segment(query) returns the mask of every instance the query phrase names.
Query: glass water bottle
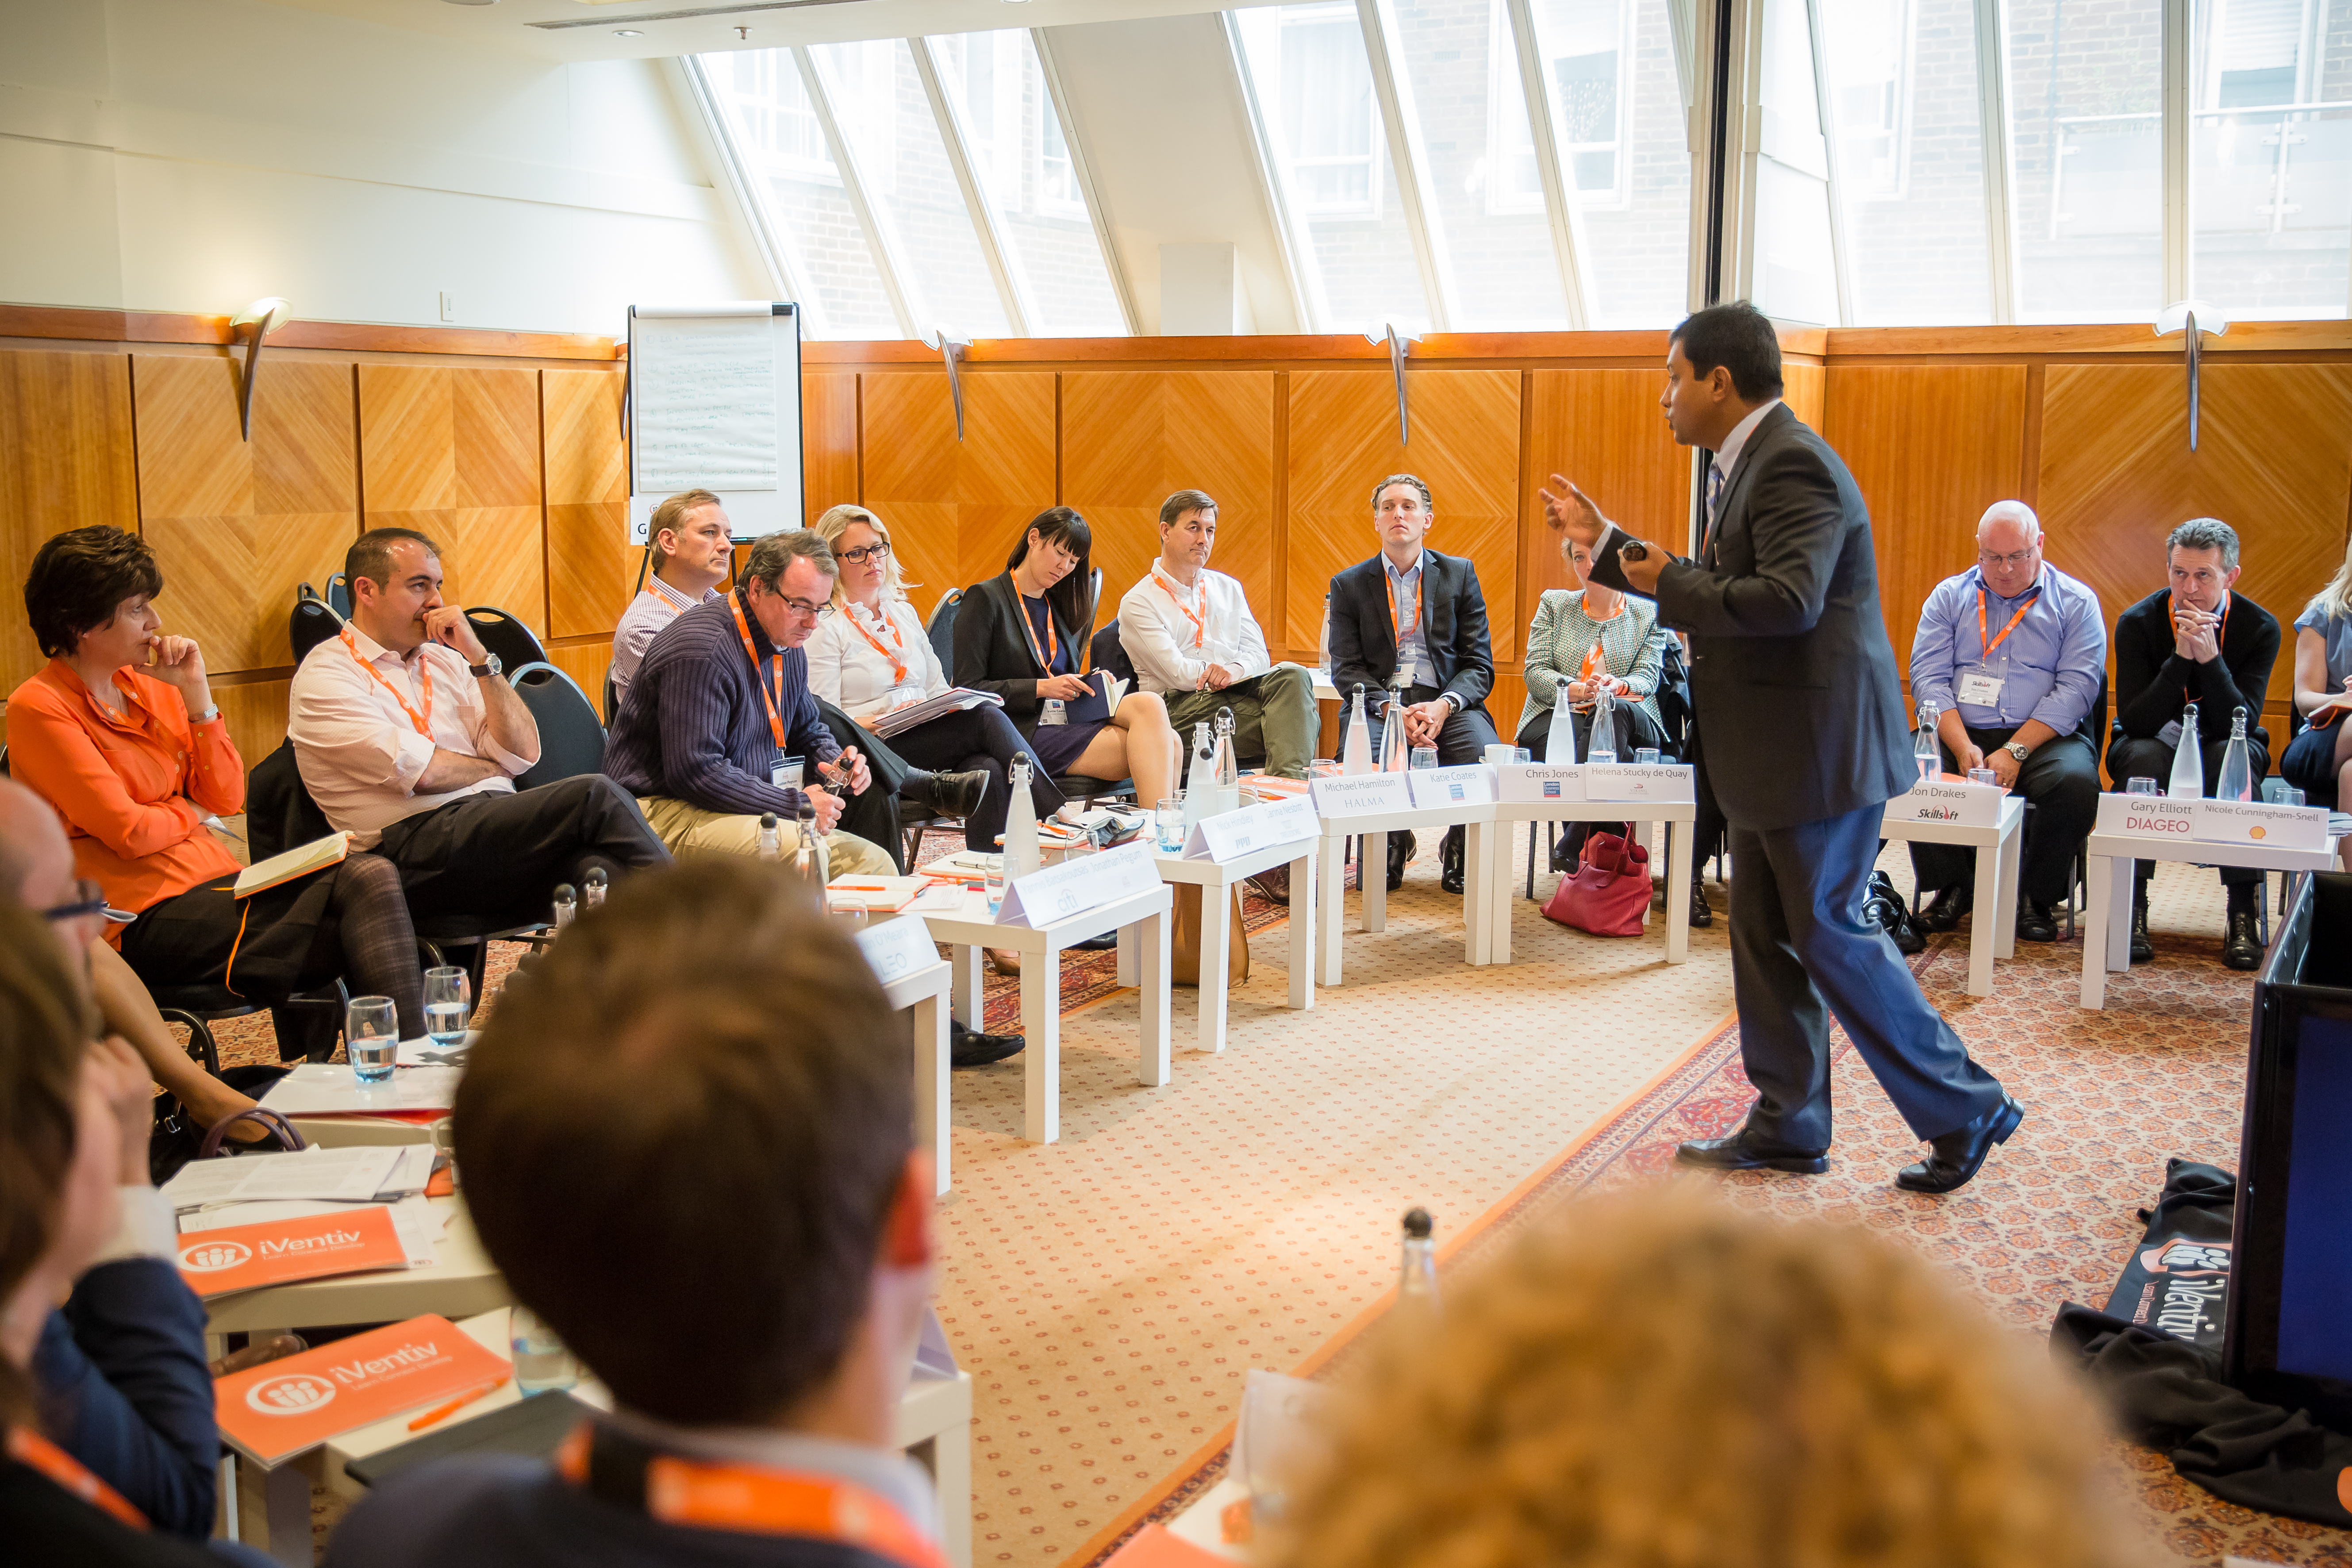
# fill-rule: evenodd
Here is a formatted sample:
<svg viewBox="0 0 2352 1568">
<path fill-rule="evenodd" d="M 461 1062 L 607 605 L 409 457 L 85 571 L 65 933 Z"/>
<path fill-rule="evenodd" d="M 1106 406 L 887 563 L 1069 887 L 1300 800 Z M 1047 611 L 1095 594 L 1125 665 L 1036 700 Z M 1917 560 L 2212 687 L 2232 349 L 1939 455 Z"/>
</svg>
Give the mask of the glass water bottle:
<svg viewBox="0 0 2352 1568">
<path fill-rule="evenodd" d="M 1569 765 L 1580 762 L 1575 734 L 1572 706 L 1568 681 L 1562 679 L 1558 682 L 1548 730 L 1544 760 L 1548 764 Z"/>
<path fill-rule="evenodd" d="M 1613 765 L 1617 761 L 1613 718 L 1614 692 L 1602 677 L 1595 677 L 1591 733 L 1586 763 L 1596 765 Z"/>
<path fill-rule="evenodd" d="M 1370 737 L 1362 684 L 1358 684 L 1353 689 L 1341 758 L 1341 773 L 1345 775 L 1364 774 L 1373 771 Z"/>
<path fill-rule="evenodd" d="M 1028 875 L 1040 868 L 1041 858 L 1038 827 L 1032 792 L 1032 768 L 1026 754 L 1014 757 L 1008 771 L 1010 797 L 1003 846 L 1004 875 L 1007 880 Z"/>
<path fill-rule="evenodd" d="M 1433 1237 L 1433 1223 L 1427 1210 L 1416 1206 L 1406 1213 L 1402 1223 L 1401 1258 L 1396 1308 L 1400 1313 L 1433 1321 L 1438 1314 L 1438 1289 Z"/>
<path fill-rule="evenodd" d="M 1941 761 L 1937 734 L 1940 713 L 1937 704 L 1932 701 L 1924 701 L 1919 705 L 1917 728 L 1915 736 L 1915 760 L 1918 783 L 1936 783 L 1941 774 Z"/>
<path fill-rule="evenodd" d="M 2247 733 L 2248 710 L 2241 705 L 2233 710 L 2231 734 L 2221 765 L 2214 799 L 2250 802 L 2255 795 Z"/>
<path fill-rule="evenodd" d="M 2192 700 L 2187 704 L 2180 721 L 2181 731 L 2170 775 L 2168 794 L 2170 798 L 2192 800 L 2202 797 L 2204 782 L 2198 704 Z"/>
</svg>

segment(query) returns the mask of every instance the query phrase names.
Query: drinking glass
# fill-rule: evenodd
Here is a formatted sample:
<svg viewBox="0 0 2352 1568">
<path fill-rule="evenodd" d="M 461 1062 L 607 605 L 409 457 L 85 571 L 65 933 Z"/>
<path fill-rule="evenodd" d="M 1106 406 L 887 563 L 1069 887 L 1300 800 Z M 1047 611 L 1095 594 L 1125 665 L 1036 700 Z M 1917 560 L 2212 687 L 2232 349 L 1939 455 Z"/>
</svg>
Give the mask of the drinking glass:
<svg viewBox="0 0 2352 1568">
<path fill-rule="evenodd" d="M 2125 794 L 2136 795 L 2154 795 L 2159 793 L 2158 781 L 2154 777 L 2134 776 L 2127 780 Z"/>
<path fill-rule="evenodd" d="M 1004 896 L 1005 887 L 1005 873 L 1001 866 L 985 871 L 985 890 L 988 913 L 992 921 L 997 918 Z"/>
<path fill-rule="evenodd" d="M 429 968 L 423 973 L 426 1030 L 435 1047 L 445 1051 L 462 1045 L 471 1010 L 470 980 L 466 969 L 455 965 Z"/>
<path fill-rule="evenodd" d="M 1181 854 L 1184 848 L 1183 802 L 1181 794 L 1158 800 L 1155 813 L 1155 826 L 1158 848 L 1163 853 Z"/>
<path fill-rule="evenodd" d="M 1642 747 L 1635 750 L 1634 759 L 1636 765 L 1654 765 L 1659 763 L 1661 754 L 1659 749 L 1652 747 Z"/>
<path fill-rule="evenodd" d="M 2281 804 L 2299 807 L 2306 805 L 2306 797 L 2303 790 L 2290 786 L 2283 786 Z"/>
<path fill-rule="evenodd" d="M 1339 765 L 1334 759 L 1318 758 L 1310 761 L 1310 777 L 1321 777 L 1337 776 Z"/>
<path fill-rule="evenodd" d="M 396 1061 L 398 1040 L 396 1007 L 392 998 L 382 996 L 360 996 L 352 999 L 348 1005 L 345 1030 L 348 1058 L 358 1081 L 363 1086 L 386 1082 L 392 1076 Z"/>
<path fill-rule="evenodd" d="M 1435 769 L 1438 765 L 1438 755 L 1436 748 L 1428 746 L 1417 746 L 1411 749 L 1409 766 L 1412 770 Z"/>
<path fill-rule="evenodd" d="M 1989 767 L 1979 767 L 1969 770 L 1968 778 L 1971 784 L 1985 785 L 1994 785 L 1997 782 L 1997 776 L 1994 770 Z"/>
<path fill-rule="evenodd" d="M 1521 763 L 1526 763 L 1532 761 L 1532 755 L 1531 749 L 1527 747 L 1514 747 L 1515 762 Z"/>
<path fill-rule="evenodd" d="M 525 1395 L 572 1387 L 578 1381 L 578 1367 L 569 1350 L 543 1320 L 519 1303 L 510 1308 L 509 1345 L 517 1389 Z"/>
</svg>

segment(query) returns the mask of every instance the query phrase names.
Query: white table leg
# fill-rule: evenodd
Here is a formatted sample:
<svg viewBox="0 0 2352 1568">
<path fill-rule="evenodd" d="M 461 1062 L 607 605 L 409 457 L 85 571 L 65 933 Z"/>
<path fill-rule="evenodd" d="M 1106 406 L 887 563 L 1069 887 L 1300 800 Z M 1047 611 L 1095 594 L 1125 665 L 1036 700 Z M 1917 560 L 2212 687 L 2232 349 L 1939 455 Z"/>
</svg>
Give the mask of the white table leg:
<svg viewBox="0 0 2352 1568">
<path fill-rule="evenodd" d="M 1536 832 L 1534 826 L 1496 823 L 1488 838 L 1489 877 L 1487 887 L 1488 910 L 1488 963 L 1506 966 L 1512 962 L 1512 924 L 1515 910 L 1516 864 L 1515 858 L 1518 826 L 1525 826 L 1531 836 Z"/>
<path fill-rule="evenodd" d="M 2013 892 L 2006 899 L 2005 855 L 1989 847 L 1980 847 L 1976 851 L 1972 892 L 1974 909 L 1969 942 L 1967 993 L 1976 995 L 1988 995 L 1992 992 L 1993 966 L 2001 931 L 2013 932 L 2017 916 Z"/>
<path fill-rule="evenodd" d="M 1163 910 L 1135 923 L 1140 950 L 1139 1031 L 1139 1080 L 1148 1088 L 1167 1084 L 1172 1077 L 1171 1013 L 1171 940 L 1173 915 Z M 1204 1002 L 1209 992 L 1203 985 Z"/>
<path fill-rule="evenodd" d="M 1341 940 L 1344 913 L 1344 855 L 1346 837 L 1329 834 L 1320 840 L 1318 881 L 1318 933 L 1320 944 L 1320 984 L 1328 987 L 1341 984 Z"/>
<path fill-rule="evenodd" d="M 1315 937 L 1319 911 L 1318 876 L 1320 854 L 1313 849 L 1290 862 L 1289 971 L 1289 1007 L 1294 1010 L 1311 1010 L 1315 985 Z"/>
<path fill-rule="evenodd" d="M 2126 972 L 2129 967 L 2130 922 L 2135 893 L 2136 862 L 2128 858 L 2114 858 L 2110 876 L 2110 915 L 2105 952 L 2106 970 L 2113 972 Z"/>
<path fill-rule="evenodd" d="M 2021 896 L 2022 826 L 2021 816 L 2019 828 L 2004 837 L 1998 852 L 2000 878 L 1998 894 L 1999 908 L 2014 910 Z M 2016 921 L 2012 919 L 1996 924 L 1995 958 L 2005 960 L 2014 958 Z M 1980 860 L 1986 851 L 1979 849 Z"/>
<path fill-rule="evenodd" d="M 1465 891 L 1463 904 L 1465 930 L 1465 963 L 1477 967 L 1492 963 L 1493 911 L 1490 881 L 1493 873 L 1491 848 L 1496 825 L 1489 821 L 1466 824 L 1465 852 Z"/>
<path fill-rule="evenodd" d="M 931 1437 L 933 1483 L 942 1527 L 943 1545 L 951 1568 L 971 1568 L 971 1468 L 969 1422 L 959 1422 Z"/>
<path fill-rule="evenodd" d="M 1689 957 L 1689 912 L 1693 869 L 1692 864 L 1695 824 L 1664 821 L 1659 825 L 1665 837 L 1667 854 L 1667 894 L 1665 910 L 1667 961 L 1671 963 L 1685 963 Z"/>
<path fill-rule="evenodd" d="M 1200 888 L 1202 903 L 1199 955 L 1197 1050 L 1213 1053 L 1222 1052 L 1225 1040 L 1229 975 L 1231 889 L 1210 885 Z M 1225 908 L 1216 908 L 1222 899 Z"/>
<path fill-rule="evenodd" d="M 1138 952 L 1135 929 L 1132 925 L 1119 928 L 1118 934 L 1118 963 L 1116 981 L 1122 988 L 1138 984 Z"/>
<path fill-rule="evenodd" d="M 950 997 L 952 1016 L 968 1028 L 981 1030 L 984 1011 L 982 963 L 982 950 L 979 945 L 952 945 L 950 950 L 951 965 Z"/>
<path fill-rule="evenodd" d="M 1365 834 L 1360 837 L 1359 853 L 1361 929 L 1367 932 L 1377 932 L 1385 929 L 1385 876 L 1388 834 Z"/>
<path fill-rule="evenodd" d="M 291 1568 L 310 1568 L 315 1554 L 310 1521 L 311 1478 L 301 1463 L 289 1460 L 268 1471 L 240 1458 L 238 1461 L 239 1520 L 244 1542 L 263 1552 L 273 1561 Z"/>
<path fill-rule="evenodd" d="M 2079 1004 L 2085 1008 L 2103 1009 L 2104 1000 L 2106 940 L 2115 896 L 2115 878 L 2110 874 L 2111 858 L 2090 855 L 2087 859 L 2088 905 L 2084 924 Z M 2123 921 L 2127 938 L 2128 921 Z"/>
<path fill-rule="evenodd" d="M 1024 1131 L 1029 1141 L 1045 1144 L 1058 1141 L 1059 1042 L 1059 988 L 1060 950 L 1050 948 L 1042 953 L 1023 952 L 1020 988 L 1023 1022 L 1026 1043 L 1024 1052 Z"/>
<path fill-rule="evenodd" d="M 919 999 L 912 1007 L 916 1136 L 919 1144 L 932 1151 L 935 1168 L 935 1194 L 943 1195 L 950 1190 L 950 1053 L 946 997 L 936 994 Z"/>
</svg>

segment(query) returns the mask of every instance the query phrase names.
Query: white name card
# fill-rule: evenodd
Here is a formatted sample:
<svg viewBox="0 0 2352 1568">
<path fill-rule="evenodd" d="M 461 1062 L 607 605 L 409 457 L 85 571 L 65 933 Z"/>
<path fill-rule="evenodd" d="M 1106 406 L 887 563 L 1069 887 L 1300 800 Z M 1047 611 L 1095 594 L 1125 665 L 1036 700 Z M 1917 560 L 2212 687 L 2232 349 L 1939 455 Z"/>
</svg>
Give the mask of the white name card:
<svg viewBox="0 0 2352 1568">
<path fill-rule="evenodd" d="M 940 961 L 924 921 L 919 915 L 904 914 L 868 926 L 855 938 L 877 979 L 885 985 Z"/>
<path fill-rule="evenodd" d="M 1492 803 L 1496 796 L 1492 768 L 1484 763 L 1475 763 L 1413 771 L 1407 773 L 1413 806 L 1423 809 Z"/>
<path fill-rule="evenodd" d="M 1585 767 L 1580 764 L 1511 763 L 1496 767 L 1498 799 L 1507 804 L 1578 803 L 1586 799 Z"/>
<path fill-rule="evenodd" d="M 2200 841 L 2244 845 L 2288 850 L 2324 850 L 2327 844 L 2327 813 L 2326 807 L 2294 807 L 2252 801 L 2222 801 L 2203 799 L 2192 802 L 2192 837 Z"/>
<path fill-rule="evenodd" d="M 1319 833 L 1314 804 L 1304 795 L 1261 804 L 1204 819 L 1196 825 L 1184 848 L 1183 858 L 1222 864 L 1260 848 L 1312 839 Z"/>
<path fill-rule="evenodd" d="M 2100 796 L 2095 832 L 2186 841 L 2193 837 L 2195 807 L 2202 802 L 2173 799 L 2167 796 L 2104 794 Z"/>
<path fill-rule="evenodd" d="M 1139 838 L 1112 850 L 1066 858 L 1061 863 L 1009 881 L 995 923 L 1040 928 L 1160 885 L 1151 846 Z"/>
<path fill-rule="evenodd" d="M 1318 815 L 1325 820 L 1402 812 L 1412 808 L 1412 796 L 1407 782 L 1409 775 L 1403 773 L 1379 773 L 1335 777 L 1319 777 L 1311 781 L 1312 796 Z"/>
<path fill-rule="evenodd" d="M 1999 825 L 2005 791 L 1997 786 L 1968 783 L 1921 782 L 1887 802 L 1884 809 L 1884 821 L 1990 828 Z"/>
<path fill-rule="evenodd" d="M 1585 767 L 1585 795 L 1588 801 L 1621 803 L 1685 804 L 1695 803 L 1695 769 L 1688 764 L 1607 764 Z"/>
</svg>

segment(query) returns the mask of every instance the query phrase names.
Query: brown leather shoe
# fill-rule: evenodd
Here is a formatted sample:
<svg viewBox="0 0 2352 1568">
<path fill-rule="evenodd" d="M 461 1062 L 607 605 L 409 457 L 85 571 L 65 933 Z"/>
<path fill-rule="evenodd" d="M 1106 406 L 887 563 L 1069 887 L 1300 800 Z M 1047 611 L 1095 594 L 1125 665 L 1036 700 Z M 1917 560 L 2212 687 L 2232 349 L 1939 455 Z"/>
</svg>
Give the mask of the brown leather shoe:
<svg viewBox="0 0 2352 1568">
<path fill-rule="evenodd" d="M 1248 885 L 1270 902 L 1281 907 L 1288 907 L 1290 900 L 1290 865 L 1286 863 L 1244 879 Z"/>
</svg>

